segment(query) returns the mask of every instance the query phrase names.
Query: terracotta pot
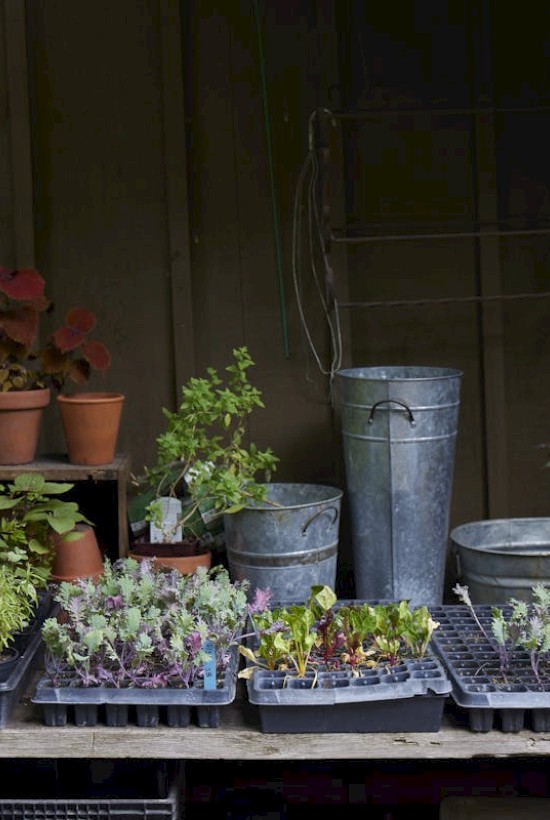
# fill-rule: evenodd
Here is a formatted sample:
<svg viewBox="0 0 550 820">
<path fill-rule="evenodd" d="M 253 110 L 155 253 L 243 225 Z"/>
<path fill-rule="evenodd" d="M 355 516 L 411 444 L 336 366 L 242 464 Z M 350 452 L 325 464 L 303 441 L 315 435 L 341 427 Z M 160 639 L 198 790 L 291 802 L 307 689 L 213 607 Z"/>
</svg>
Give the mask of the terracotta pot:
<svg viewBox="0 0 550 820">
<path fill-rule="evenodd" d="M 118 393 L 98 393 L 91 392 L 57 396 L 70 464 L 97 465 L 110 463 L 114 460 L 123 405 L 125 397 Z"/>
<path fill-rule="evenodd" d="M 78 578 L 96 578 L 102 575 L 104 571 L 103 558 L 93 527 L 85 524 L 77 524 L 74 530 L 67 534 L 54 536 L 55 555 L 51 573 L 52 580 L 57 582 L 66 581 L 72 581 Z M 73 537 L 77 534 L 78 538 Z"/>
<path fill-rule="evenodd" d="M 50 392 L 48 388 L 23 391 L 11 391 L 0 394 L 0 464 L 4 465 L 29 463 L 34 460 L 38 443 L 43 410 L 50 402 Z"/>
<path fill-rule="evenodd" d="M 141 561 L 148 558 L 154 566 L 166 567 L 172 569 L 176 569 L 182 574 L 190 574 L 200 567 L 210 568 L 212 564 L 212 553 L 208 548 L 194 541 L 188 542 L 184 541 L 171 544 L 155 543 L 144 541 L 137 541 L 132 545 L 129 555 L 137 561 Z"/>
</svg>

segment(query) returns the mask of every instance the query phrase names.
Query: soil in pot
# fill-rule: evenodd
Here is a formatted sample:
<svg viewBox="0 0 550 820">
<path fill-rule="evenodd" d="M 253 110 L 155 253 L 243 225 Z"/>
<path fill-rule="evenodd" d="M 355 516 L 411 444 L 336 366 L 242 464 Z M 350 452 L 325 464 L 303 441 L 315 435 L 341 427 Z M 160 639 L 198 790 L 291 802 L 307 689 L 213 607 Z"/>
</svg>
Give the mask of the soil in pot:
<svg viewBox="0 0 550 820">
<path fill-rule="evenodd" d="M 188 574 L 195 571 L 200 566 L 210 569 L 212 562 L 212 552 L 198 539 L 190 538 L 180 542 L 166 543 L 155 543 L 137 538 L 131 546 L 130 557 L 140 561 L 146 558 L 152 560 L 154 565 L 176 569 L 183 574 Z"/>
</svg>

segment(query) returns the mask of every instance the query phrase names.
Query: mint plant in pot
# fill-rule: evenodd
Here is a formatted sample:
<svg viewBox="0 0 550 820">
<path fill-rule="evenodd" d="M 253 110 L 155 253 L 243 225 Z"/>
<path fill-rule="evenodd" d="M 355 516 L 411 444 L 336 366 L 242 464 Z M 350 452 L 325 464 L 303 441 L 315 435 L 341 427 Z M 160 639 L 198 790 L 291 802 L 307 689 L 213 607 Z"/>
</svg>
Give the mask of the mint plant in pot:
<svg viewBox="0 0 550 820">
<path fill-rule="evenodd" d="M 223 541 L 223 515 L 235 515 L 251 501 L 263 501 L 267 493 L 266 485 L 256 481 L 259 474 L 268 482 L 279 461 L 270 448 L 261 450 L 252 442 L 246 445 L 247 423 L 251 414 L 264 406 L 260 390 L 249 382 L 248 371 L 254 365 L 247 347 L 233 349 L 232 361 L 225 369 L 225 380 L 211 367 L 203 377 L 192 377 L 182 388 L 180 404 L 175 411 L 163 409 L 167 429 L 157 438 L 157 462 L 134 482 L 142 493 L 149 493 L 146 508 L 146 519 L 149 525 L 149 539 L 135 540 L 131 551 L 133 555 L 143 554 L 160 556 L 160 552 L 174 556 L 179 552 L 199 547 L 207 550 L 217 535 Z M 169 510 L 168 520 L 162 513 Z"/>
<path fill-rule="evenodd" d="M 87 383 L 93 369 L 104 372 L 110 365 L 110 353 L 103 343 L 89 337 L 96 321 L 94 314 L 80 307 L 69 310 L 64 324 L 42 343 L 40 339 L 40 320 L 53 310 L 53 304 L 45 294 L 45 280 L 37 270 L 30 268 L 12 270 L 0 267 L 0 464 L 22 464 L 31 462 L 35 458 L 43 409 L 50 403 L 51 391 L 60 392 L 68 381 L 78 384 Z"/>
</svg>

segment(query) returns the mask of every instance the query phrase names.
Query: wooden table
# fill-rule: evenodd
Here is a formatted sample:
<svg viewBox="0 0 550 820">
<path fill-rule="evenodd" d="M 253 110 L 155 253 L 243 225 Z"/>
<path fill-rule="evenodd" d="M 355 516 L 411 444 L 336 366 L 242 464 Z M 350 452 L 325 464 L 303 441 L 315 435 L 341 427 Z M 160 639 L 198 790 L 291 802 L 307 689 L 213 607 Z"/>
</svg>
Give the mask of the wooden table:
<svg viewBox="0 0 550 820">
<path fill-rule="evenodd" d="M 30 700 L 36 677 L 0 733 L 0 758 L 133 758 L 203 760 L 407 760 L 472 760 L 478 758 L 550 757 L 550 733 L 536 733 L 525 730 L 516 734 L 497 731 L 478 733 L 459 725 L 452 715 L 445 714 L 441 730 L 437 733 L 307 734 L 268 734 L 261 731 L 256 708 L 247 702 L 243 682 L 239 681 L 238 696 L 233 705 L 221 707 L 220 727 L 215 729 L 192 726 L 185 728 L 143 728 L 131 725 L 125 728 L 101 726 L 81 728 L 71 724 L 64 727 L 47 727 L 42 724 L 40 709 Z"/>
</svg>

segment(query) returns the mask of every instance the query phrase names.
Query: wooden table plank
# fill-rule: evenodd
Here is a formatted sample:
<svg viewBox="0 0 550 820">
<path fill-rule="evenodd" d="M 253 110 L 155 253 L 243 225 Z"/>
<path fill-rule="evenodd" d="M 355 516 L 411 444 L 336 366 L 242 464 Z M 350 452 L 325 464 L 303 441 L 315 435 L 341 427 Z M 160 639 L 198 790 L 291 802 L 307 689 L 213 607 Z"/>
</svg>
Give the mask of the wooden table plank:
<svg viewBox="0 0 550 820">
<path fill-rule="evenodd" d="M 441 731 L 435 733 L 394 733 L 274 734 L 261 732 L 257 708 L 246 701 L 242 689 L 234 705 L 220 707 L 220 727 L 215 729 L 192 726 L 185 728 L 171 728 L 166 726 L 143 728 L 132 725 L 123 728 L 100 725 L 93 727 L 47 727 L 42 724 L 39 707 L 29 701 L 35 680 L 28 686 L 28 691 L 0 732 L 0 758 L 122 758 L 232 760 L 323 760 L 327 759 L 396 760 L 447 760 L 486 758 L 545 757 L 550 755 L 550 733 L 537 733 L 526 730 L 516 733 L 493 731 L 486 733 L 474 732 L 459 724 L 451 714 L 444 713 Z"/>
</svg>

